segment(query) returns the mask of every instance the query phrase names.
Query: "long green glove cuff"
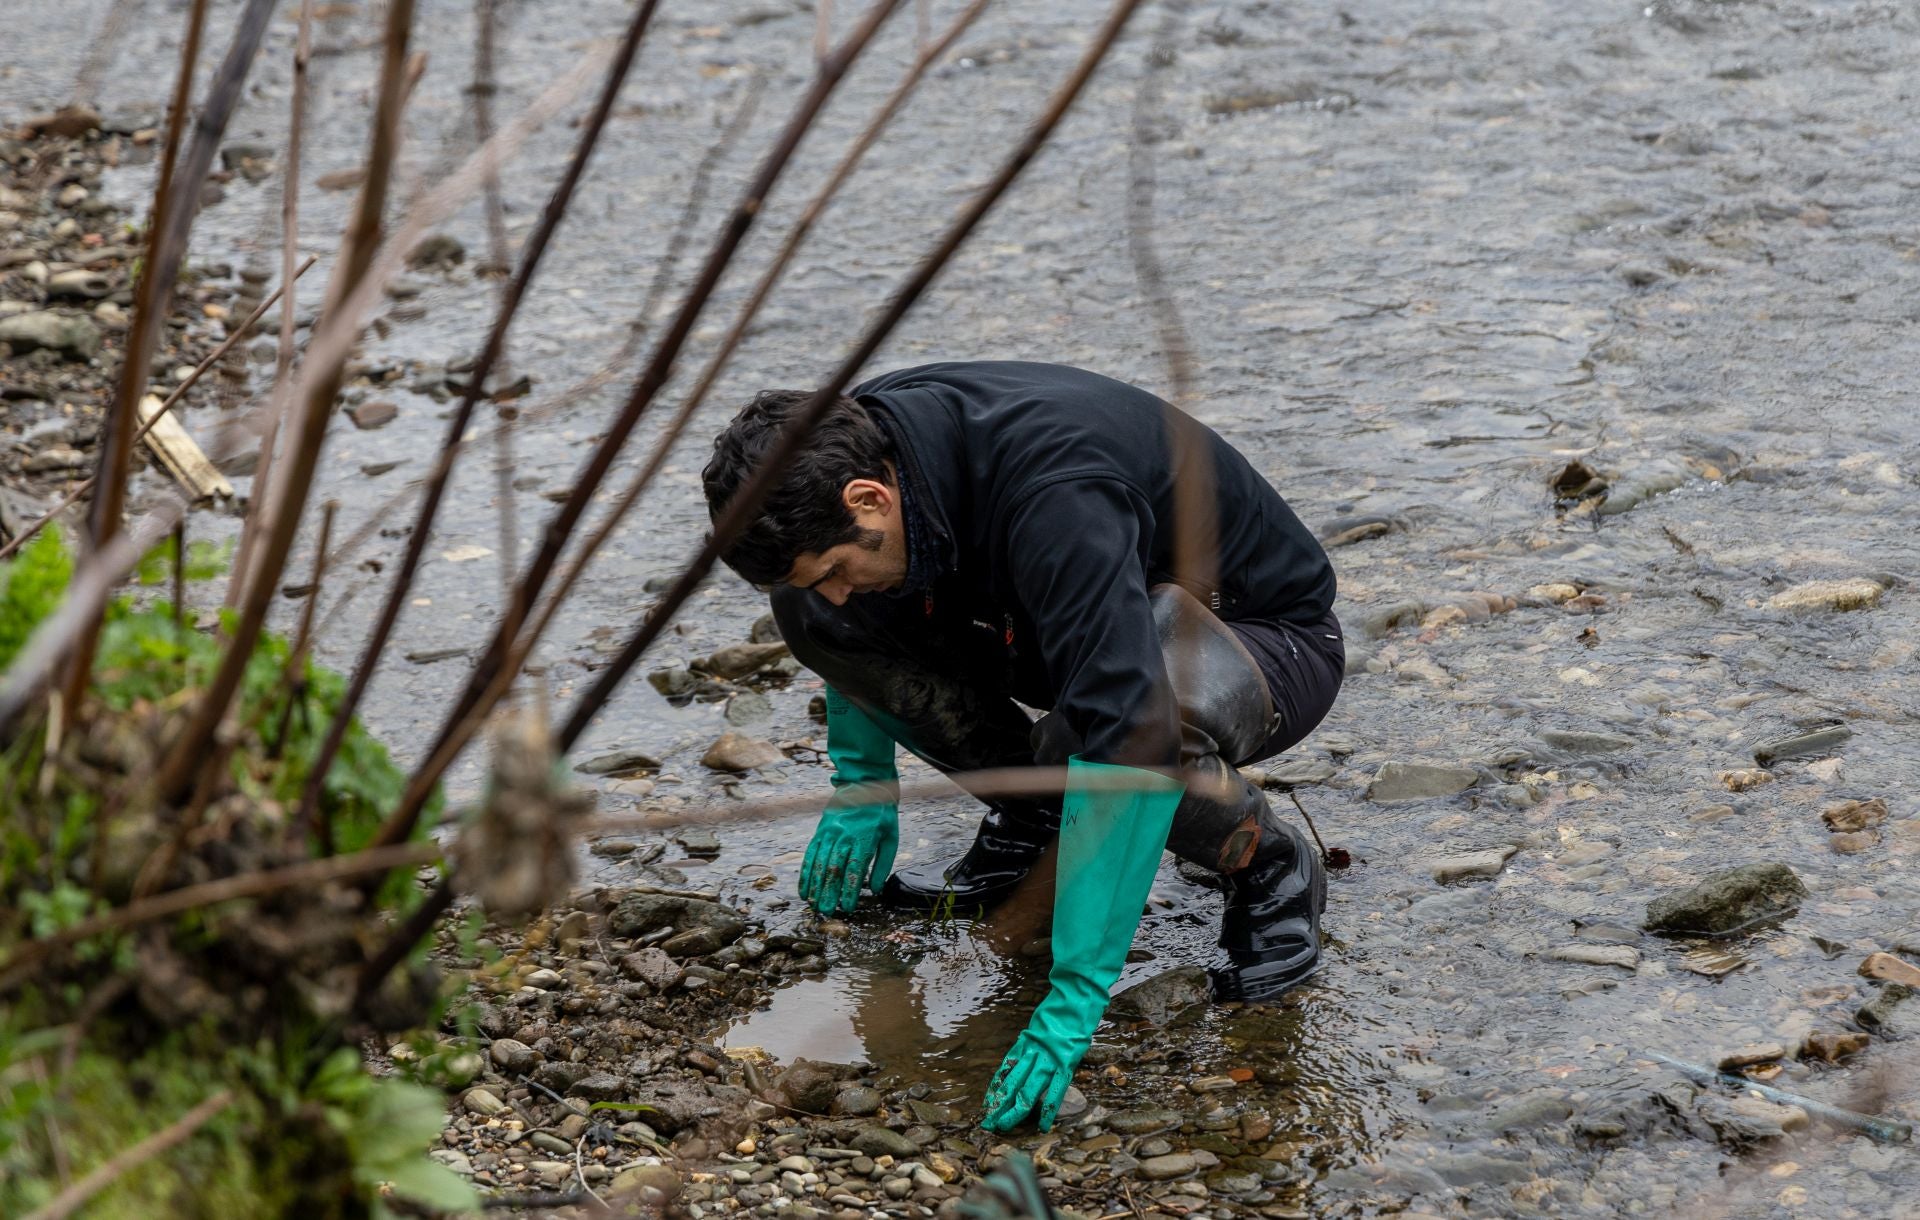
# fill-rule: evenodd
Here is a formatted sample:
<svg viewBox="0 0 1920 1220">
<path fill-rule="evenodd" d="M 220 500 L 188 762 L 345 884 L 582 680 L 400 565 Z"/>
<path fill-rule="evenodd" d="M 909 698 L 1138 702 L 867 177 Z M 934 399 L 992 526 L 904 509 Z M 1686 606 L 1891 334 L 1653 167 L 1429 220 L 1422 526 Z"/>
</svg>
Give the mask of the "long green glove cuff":
<svg viewBox="0 0 1920 1220">
<path fill-rule="evenodd" d="M 826 691 L 829 757 L 834 767 L 834 794 L 827 803 L 802 863 L 799 892 L 821 915 L 853 911 L 864 885 L 877 890 L 890 874 L 898 843 L 897 778 L 893 738 L 874 720 L 829 686 Z"/>
<path fill-rule="evenodd" d="M 1060 837 L 1052 938 L 1051 988 L 998 1070 L 987 1094 L 984 1128 L 1005 1133 L 1032 1112 L 1041 1130 L 1049 1130 L 1074 1072 L 1106 1010 L 1109 990 L 1121 974 L 1185 785 L 1155 771 L 1070 760 Z"/>
</svg>

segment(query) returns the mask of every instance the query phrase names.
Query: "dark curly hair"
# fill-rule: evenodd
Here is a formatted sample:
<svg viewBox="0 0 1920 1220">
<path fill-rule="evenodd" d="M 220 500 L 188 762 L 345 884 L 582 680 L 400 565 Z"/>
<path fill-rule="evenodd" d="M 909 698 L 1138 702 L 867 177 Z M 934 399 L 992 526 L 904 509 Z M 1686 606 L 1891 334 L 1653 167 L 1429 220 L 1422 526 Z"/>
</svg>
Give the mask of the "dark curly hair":
<svg viewBox="0 0 1920 1220">
<path fill-rule="evenodd" d="M 860 477 L 891 483 L 887 463 L 894 455 L 887 434 L 853 398 L 843 395 L 829 409 L 754 520 L 720 558 L 747 581 L 761 586 L 784 582 L 800 554 L 817 554 L 872 532 L 859 527 L 841 498 L 845 484 Z M 759 393 L 714 440 L 713 455 L 701 474 L 711 519 L 716 520 L 777 444 L 786 426 L 815 397 L 812 391 L 770 390 Z"/>
</svg>

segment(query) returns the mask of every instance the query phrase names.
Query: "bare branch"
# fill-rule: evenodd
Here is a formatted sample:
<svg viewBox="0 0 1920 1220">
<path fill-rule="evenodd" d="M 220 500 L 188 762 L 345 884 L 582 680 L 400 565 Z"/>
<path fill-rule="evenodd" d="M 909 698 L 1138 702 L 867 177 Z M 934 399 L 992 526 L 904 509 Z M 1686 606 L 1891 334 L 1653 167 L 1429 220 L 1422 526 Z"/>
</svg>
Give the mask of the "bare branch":
<svg viewBox="0 0 1920 1220">
<path fill-rule="evenodd" d="M 66 1189 L 45 1205 L 28 1214 L 23 1220 L 64 1220 L 132 1169 L 183 1142 L 229 1105 L 234 1099 L 231 1090 L 221 1090 L 184 1114 L 166 1127 L 112 1157 Z"/>
<path fill-rule="evenodd" d="M 344 855 L 320 857 L 277 869 L 238 874 L 201 884 L 163 892 L 89 918 L 56 933 L 22 943 L 0 965 L 0 994 L 10 990 L 38 963 L 59 949 L 105 933 L 117 931 L 194 909 L 246 898 L 258 897 L 285 889 L 307 887 L 434 862 L 441 856 L 441 848 L 433 842 L 390 845 Z"/>
<path fill-rule="evenodd" d="M 923 49 L 895 88 L 794 223 L 786 239 L 677 412 L 659 436 L 646 462 L 577 554 L 551 595 L 547 598 L 519 655 L 528 656 L 582 573 L 660 471 L 761 308 L 817 220 L 927 72 L 982 12 L 990 0 L 975 0 L 951 24 L 936 43 Z"/>
<path fill-rule="evenodd" d="M 562 551 L 618 453 L 649 404 L 670 377 L 680 349 L 739 246 L 761 212 L 767 196 L 839 82 L 901 0 L 876 0 L 852 34 L 826 61 L 729 218 L 692 287 L 623 408 L 593 452 L 559 511 L 548 522 L 543 540 L 493 638 L 429 752 L 428 762 L 415 772 L 407 793 L 374 841 L 395 842 L 405 838 L 439 775 L 463 746 L 513 677 L 509 661 L 515 636 L 507 630 L 539 596 Z"/>
<path fill-rule="evenodd" d="M 505 293 L 491 329 L 454 412 L 438 464 L 430 478 L 387 597 L 321 747 L 314 760 L 301 799 L 301 818 L 310 818 L 322 785 L 394 628 L 424 551 L 456 456 L 482 388 L 505 341 L 506 333 L 551 239 L 563 217 L 608 120 L 658 2 L 646 0 L 638 8 L 608 68 L 602 89 L 568 166 L 524 250 L 518 270 Z"/>
<path fill-rule="evenodd" d="M 250 334 L 253 326 L 273 305 L 285 290 L 284 284 L 270 295 L 237 327 L 196 366 L 134 434 L 132 441 L 136 444 L 145 437 L 157 424 L 232 347 Z M 60 513 L 83 496 L 94 486 L 95 480 L 91 476 L 74 488 L 50 511 L 20 531 L 16 537 L 0 548 L 0 561 L 4 561 L 15 553 Z M 295 280 L 314 264 L 315 259 L 311 257 L 293 273 Z"/>
<path fill-rule="evenodd" d="M 828 409 L 914 305 L 964 241 L 1042 147 L 1075 100 L 1141 1 L 1119 0 L 1067 81 L 1059 88 L 1038 121 L 984 189 L 967 206 L 936 247 L 901 288 L 831 378 L 793 420 L 758 471 L 714 522 L 712 534 L 640 629 L 574 707 L 558 739 L 561 753 L 568 752 L 626 675 L 712 569 L 722 549 L 732 542 L 753 518 Z"/>
</svg>

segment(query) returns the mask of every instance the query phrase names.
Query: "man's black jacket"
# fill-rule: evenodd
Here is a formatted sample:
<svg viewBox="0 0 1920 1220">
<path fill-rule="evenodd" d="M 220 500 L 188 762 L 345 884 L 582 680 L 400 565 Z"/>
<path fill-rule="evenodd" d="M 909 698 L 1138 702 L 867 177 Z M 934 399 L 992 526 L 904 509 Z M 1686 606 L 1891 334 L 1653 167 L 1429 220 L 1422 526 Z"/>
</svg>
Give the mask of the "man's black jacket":
<svg viewBox="0 0 1920 1220">
<path fill-rule="evenodd" d="M 1168 420 L 1208 455 L 1216 488 L 1217 573 L 1207 587 L 1179 581 L 1226 620 L 1284 619 L 1305 625 L 1330 611 L 1336 580 L 1323 549 L 1272 487 L 1222 437 L 1142 389 L 1071 367 L 1025 362 L 948 362 L 890 372 L 854 388 L 853 398 L 878 413 L 898 446 L 908 494 L 928 525 L 937 588 L 963 587 L 977 615 L 1003 614 L 1012 648 L 1037 647 L 1057 710 L 1080 738 L 1089 761 L 1171 766 L 1178 756 L 1179 727 L 1148 599 L 1149 586 L 1175 581 L 1174 466 Z"/>
</svg>

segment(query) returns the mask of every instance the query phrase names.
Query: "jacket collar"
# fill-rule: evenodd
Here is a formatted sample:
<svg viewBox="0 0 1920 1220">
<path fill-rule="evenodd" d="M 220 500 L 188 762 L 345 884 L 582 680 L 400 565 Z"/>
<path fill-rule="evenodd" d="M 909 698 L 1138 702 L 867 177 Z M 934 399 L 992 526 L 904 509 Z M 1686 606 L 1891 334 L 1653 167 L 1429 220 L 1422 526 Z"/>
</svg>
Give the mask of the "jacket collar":
<svg viewBox="0 0 1920 1220">
<path fill-rule="evenodd" d="M 923 593 L 942 576 L 956 567 L 958 559 L 952 520 L 961 505 L 957 431 L 946 408 L 926 391 L 914 389 L 861 398 L 893 443 L 908 533 L 909 572 L 900 594 Z"/>
</svg>

